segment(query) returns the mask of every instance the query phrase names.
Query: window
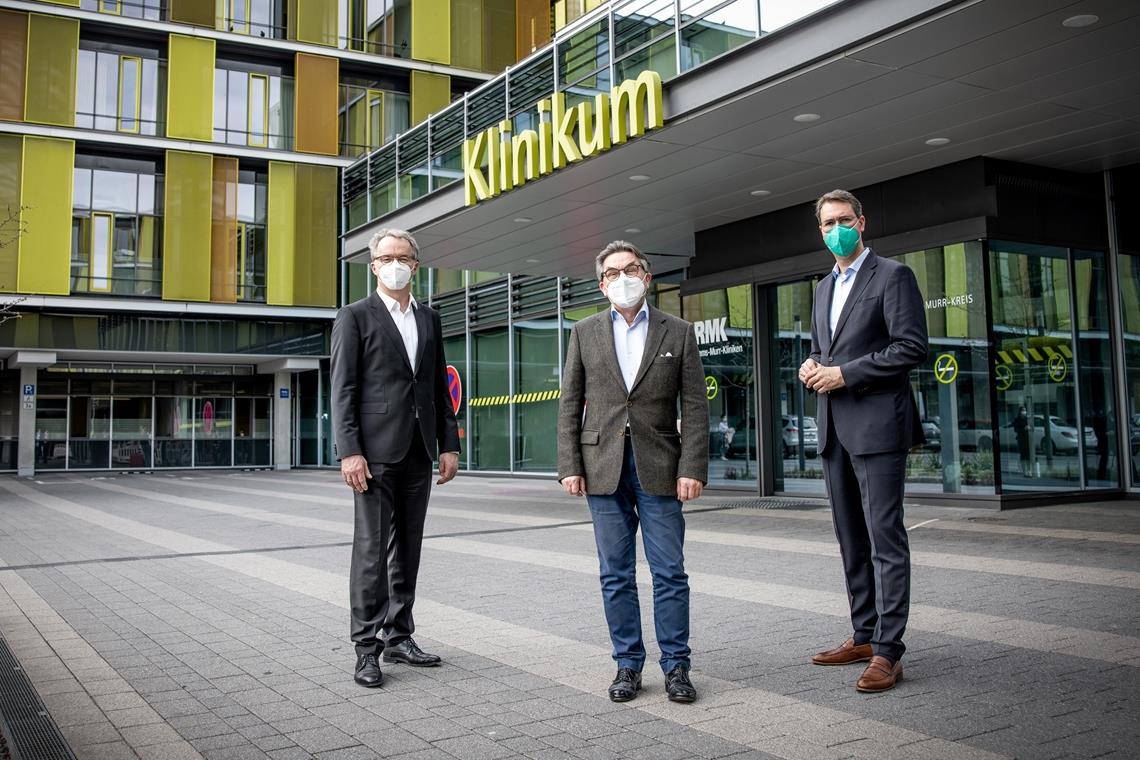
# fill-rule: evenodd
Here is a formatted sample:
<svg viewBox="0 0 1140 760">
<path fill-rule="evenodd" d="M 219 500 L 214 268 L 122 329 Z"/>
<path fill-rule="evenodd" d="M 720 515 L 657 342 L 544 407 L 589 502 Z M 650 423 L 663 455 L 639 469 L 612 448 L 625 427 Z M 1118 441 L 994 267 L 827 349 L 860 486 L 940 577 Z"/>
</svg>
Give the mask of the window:
<svg viewBox="0 0 1140 760">
<path fill-rule="evenodd" d="M 77 63 L 76 126 L 101 130 L 153 135 L 158 134 L 160 63 L 154 51 L 146 51 L 149 55 L 84 48 L 79 50 Z"/>
<path fill-rule="evenodd" d="M 214 141 L 231 144 L 287 150 L 292 148 L 292 119 L 293 79 L 270 73 L 255 73 L 219 68 L 215 72 L 214 107 Z"/>
<path fill-rule="evenodd" d="M 356 157 L 377 149 L 408 129 L 410 116 L 410 102 L 408 94 L 381 90 L 366 84 L 343 84 L 341 88 L 339 128 L 342 156 Z"/>
<path fill-rule="evenodd" d="M 155 175 L 155 162 L 78 156 L 74 173 L 71 274 L 71 292 L 76 293 L 106 293 L 120 295 L 157 297 L 161 295 L 161 227 L 157 202 L 161 195 L 161 176 Z"/>
<path fill-rule="evenodd" d="M 237 299 L 241 301 L 265 303 L 266 298 L 267 174 L 243 170 L 239 175 L 238 198 L 237 279 Z"/>
</svg>

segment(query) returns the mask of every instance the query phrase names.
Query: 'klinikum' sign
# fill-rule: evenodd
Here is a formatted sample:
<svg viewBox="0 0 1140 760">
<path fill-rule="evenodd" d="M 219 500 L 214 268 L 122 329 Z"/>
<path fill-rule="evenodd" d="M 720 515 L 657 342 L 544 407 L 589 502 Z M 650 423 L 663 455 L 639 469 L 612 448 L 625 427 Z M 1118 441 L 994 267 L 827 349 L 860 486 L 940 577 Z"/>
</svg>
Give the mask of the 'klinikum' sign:
<svg viewBox="0 0 1140 760">
<path fill-rule="evenodd" d="M 598 154 L 663 124 L 661 77 L 656 71 L 644 71 L 635 79 L 627 80 L 612 89 L 610 94 L 596 94 L 592 103 L 588 101 L 566 110 L 564 93 L 557 93 L 537 104 L 540 122 L 538 130 L 525 130 L 513 136 L 511 120 L 505 120 L 463 143 L 465 205 L 471 206 L 587 157 Z"/>
</svg>

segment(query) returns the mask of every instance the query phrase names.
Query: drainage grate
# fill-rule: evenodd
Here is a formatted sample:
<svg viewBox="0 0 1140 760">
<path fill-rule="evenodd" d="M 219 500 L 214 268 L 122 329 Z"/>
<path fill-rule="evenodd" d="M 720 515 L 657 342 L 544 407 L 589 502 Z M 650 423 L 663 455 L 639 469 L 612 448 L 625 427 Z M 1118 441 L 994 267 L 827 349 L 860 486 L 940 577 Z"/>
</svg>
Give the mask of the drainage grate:
<svg viewBox="0 0 1140 760">
<path fill-rule="evenodd" d="M 76 760 L 22 668 L 12 653 L 5 639 L 0 635 L 0 718 L 13 760 Z"/>
<path fill-rule="evenodd" d="M 775 497 L 759 497 L 719 502 L 719 506 L 732 509 L 740 508 L 744 509 L 785 510 L 813 510 L 826 509 L 828 505 L 826 501 L 810 501 L 806 500 Z"/>
</svg>

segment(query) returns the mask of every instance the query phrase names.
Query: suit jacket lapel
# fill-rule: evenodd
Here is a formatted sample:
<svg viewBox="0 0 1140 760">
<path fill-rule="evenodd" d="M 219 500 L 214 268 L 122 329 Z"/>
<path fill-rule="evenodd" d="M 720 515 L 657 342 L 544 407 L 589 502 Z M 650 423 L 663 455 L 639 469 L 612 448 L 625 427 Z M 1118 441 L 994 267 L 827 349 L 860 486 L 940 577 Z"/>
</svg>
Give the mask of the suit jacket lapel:
<svg viewBox="0 0 1140 760">
<path fill-rule="evenodd" d="M 853 308 L 875 273 L 877 262 L 876 255 L 871 251 L 855 276 L 855 281 L 837 321 L 836 327 L 831 337 L 832 345 L 844 326 Z"/>
<path fill-rule="evenodd" d="M 834 277 L 829 273 L 821 282 L 817 292 L 813 310 L 813 318 L 815 322 L 816 333 L 819 337 L 822 354 L 827 355 L 830 350 L 832 338 L 829 327 L 830 308 L 834 286 Z"/>
<path fill-rule="evenodd" d="M 607 308 L 604 318 L 598 320 L 598 329 L 601 333 L 600 338 L 607 359 L 606 363 L 610 368 L 621 389 L 625 390 L 625 383 L 616 354 L 616 346 L 613 331 L 613 315 Z"/>
<path fill-rule="evenodd" d="M 647 337 L 640 365 L 630 390 L 630 394 L 642 379 L 657 356 L 658 350 L 663 340 L 666 330 L 665 324 L 666 320 L 664 315 L 651 306 L 648 312 L 648 326 Z"/>
<path fill-rule="evenodd" d="M 412 369 L 407 352 L 404 346 L 403 339 L 384 303 L 376 290 L 369 297 L 368 304 L 377 320 L 383 332 L 391 341 L 396 352 L 403 360 L 406 367 L 411 371 Z"/>
<path fill-rule="evenodd" d="M 431 323 L 427 309 L 424 305 L 419 304 L 415 310 L 415 319 L 417 326 L 418 334 L 417 349 L 413 370 L 418 373 L 425 351 L 426 345 L 431 337 Z"/>
</svg>

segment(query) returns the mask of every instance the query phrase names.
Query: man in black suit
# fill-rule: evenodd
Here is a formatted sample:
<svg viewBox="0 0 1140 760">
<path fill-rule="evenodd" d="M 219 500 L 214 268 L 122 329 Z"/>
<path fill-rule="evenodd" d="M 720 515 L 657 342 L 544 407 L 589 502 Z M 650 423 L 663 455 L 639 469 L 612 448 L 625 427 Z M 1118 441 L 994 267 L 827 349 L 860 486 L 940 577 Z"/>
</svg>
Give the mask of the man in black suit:
<svg viewBox="0 0 1140 760">
<path fill-rule="evenodd" d="M 798 371 L 802 383 L 818 393 L 818 444 L 842 558 L 854 632 L 841 646 L 815 654 L 811 661 L 824 666 L 870 661 L 855 687 L 864 693 L 890 690 L 902 676 L 903 636 L 909 611 L 910 554 L 902 513 L 908 449 L 925 441 L 909 380 L 910 371 L 927 358 L 928 338 L 923 300 L 914 274 L 906 265 L 876 256 L 861 240 L 866 223 L 860 202 L 849 192 L 836 190 L 822 195 L 814 207 L 824 242 L 835 258 L 835 267 L 818 283 L 813 308 L 811 354 Z"/>
<path fill-rule="evenodd" d="M 355 529 L 350 574 L 351 636 L 357 652 L 355 682 L 368 687 L 381 686 L 383 679 L 377 658 L 382 649 L 384 661 L 420 666 L 439 665 L 440 657 L 422 651 L 411 637 L 415 629 L 412 614 L 433 460 L 439 451 L 439 485 L 453 479 L 458 469 L 459 433 L 448 388 L 439 314 L 411 296 L 411 279 L 419 265 L 419 248 L 410 234 L 401 230 L 380 230 L 370 241 L 371 267 L 378 279 L 378 291 L 339 310 L 333 327 L 331 360 L 332 406 L 337 450 L 344 482 L 354 490 Z"/>
</svg>

